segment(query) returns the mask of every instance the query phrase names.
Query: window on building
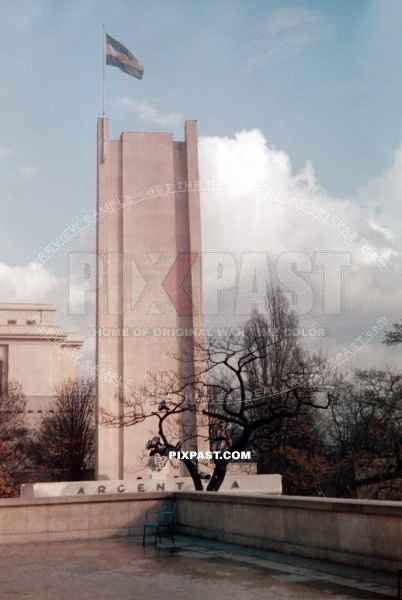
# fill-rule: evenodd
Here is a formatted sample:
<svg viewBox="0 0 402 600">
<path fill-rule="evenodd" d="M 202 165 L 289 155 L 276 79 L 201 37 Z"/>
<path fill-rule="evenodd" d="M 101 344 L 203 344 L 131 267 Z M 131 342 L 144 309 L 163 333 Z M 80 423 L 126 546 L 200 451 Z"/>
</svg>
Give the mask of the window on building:
<svg viewBox="0 0 402 600">
<path fill-rule="evenodd" d="M 17 323 L 17 321 L 15 320 L 9 319 L 8 321 L 8 325 L 16 325 Z"/>
<path fill-rule="evenodd" d="M 28 325 L 36 325 L 36 320 L 27 320 L 26 323 Z"/>
</svg>

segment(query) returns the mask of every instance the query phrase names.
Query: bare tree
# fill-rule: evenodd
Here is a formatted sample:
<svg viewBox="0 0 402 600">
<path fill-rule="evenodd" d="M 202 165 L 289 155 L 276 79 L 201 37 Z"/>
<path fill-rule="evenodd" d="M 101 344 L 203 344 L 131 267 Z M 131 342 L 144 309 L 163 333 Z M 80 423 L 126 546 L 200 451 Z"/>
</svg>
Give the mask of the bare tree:
<svg viewBox="0 0 402 600">
<path fill-rule="evenodd" d="M 81 479 L 83 471 L 92 466 L 95 444 L 95 386 L 93 381 L 72 380 L 65 383 L 58 388 L 56 401 L 52 407 L 53 412 L 46 415 L 34 440 L 34 452 L 37 464 L 41 468 L 58 472 L 60 474 L 67 475 L 72 481 Z"/>
<path fill-rule="evenodd" d="M 331 419 L 329 423 L 329 438 L 336 466 L 342 477 L 338 478 L 338 494 L 355 496 L 359 490 L 370 487 L 370 494 L 392 494 L 396 500 L 401 498 L 402 490 L 402 374 L 389 370 L 368 369 L 355 371 L 353 376 L 340 379 L 334 390 L 331 408 Z"/>
<path fill-rule="evenodd" d="M 181 374 L 165 373 L 156 375 L 140 396 L 134 394 L 124 400 L 125 408 L 123 417 L 103 414 L 103 423 L 120 426 L 130 426 L 146 419 L 157 419 L 157 426 L 154 438 L 148 442 L 149 453 L 167 456 L 170 450 L 195 447 L 197 442 L 205 442 L 214 450 L 233 452 L 251 449 L 261 431 L 269 435 L 286 420 L 296 418 L 304 408 L 322 410 L 328 407 L 328 398 L 322 395 L 323 359 L 305 351 L 295 331 L 298 327 L 298 318 L 279 288 L 269 288 L 266 295 L 267 317 L 254 313 L 246 323 L 243 334 L 231 334 L 224 338 L 209 339 L 207 345 L 197 344 L 194 353 L 176 358 L 182 363 Z M 214 459 L 211 477 L 207 486 L 207 491 L 217 491 L 223 482 L 230 459 L 221 455 Z M 193 480 L 195 489 L 202 490 L 202 466 L 195 460 L 184 457 L 183 462 Z M 194 423 L 201 424 L 195 433 Z"/>
<path fill-rule="evenodd" d="M 16 440 L 14 439 L 25 433 L 25 420 L 26 400 L 23 393 L 22 386 L 16 381 L 11 380 L 8 384 L 7 388 L 4 392 L 0 394 L 0 440 L 5 441 Z"/>
<path fill-rule="evenodd" d="M 392 346 L 402 343 L 402 321 L 400 322 L 396 322 L 392 324 L 392 329 L 385 332 L 385 334 L 383 342 L 385 345 Z"/>
</svg>

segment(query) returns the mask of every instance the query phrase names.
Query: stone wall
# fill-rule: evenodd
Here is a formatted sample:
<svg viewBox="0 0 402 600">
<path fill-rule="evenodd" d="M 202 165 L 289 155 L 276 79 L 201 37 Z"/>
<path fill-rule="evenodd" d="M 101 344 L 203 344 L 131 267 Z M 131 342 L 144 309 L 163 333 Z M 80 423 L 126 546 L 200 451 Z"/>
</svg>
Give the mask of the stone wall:
<svg viewBox="0 0 402 600">
<path fill-rule="evenodd" d="M 252 547 L 380 570 L 392 571 L 402 567 L 402 502 L 323 499 L 299 497 L 181 492 L 176 494 L 163 493 L 117 494 L 109 495 L 42 498 L 20 498 L 0 501 L 0 544 L 114 537 L 121 536 L 141 536 L 145 513 L 148 509 L 160 507 L 166 498 L 176 497 L 178 532 Z"/>
<path fill-rule="evenodd" d="M 0 501 L 0 544 L 54 541 L 80 539 L 93 539 L 128 536 L 142 536 L 145 512 L 152 508 L 158 508 L 169 495 L 164 493 L 149 493 L 136 494 L 78 497 L 44 498 L 20 498 Z"/>
<path fill-rule="evenodd" d="M 215 495 L 211 493 L 199 494 L 185 493 L 177 494 L 178 528 L 180 532 L 243 545 L 369 568 L 392 571 L 402 567 L 402 503 L 356 500 L 325 499 L 287 496 L 278 497 L 223 494 Z"/>
</svg>

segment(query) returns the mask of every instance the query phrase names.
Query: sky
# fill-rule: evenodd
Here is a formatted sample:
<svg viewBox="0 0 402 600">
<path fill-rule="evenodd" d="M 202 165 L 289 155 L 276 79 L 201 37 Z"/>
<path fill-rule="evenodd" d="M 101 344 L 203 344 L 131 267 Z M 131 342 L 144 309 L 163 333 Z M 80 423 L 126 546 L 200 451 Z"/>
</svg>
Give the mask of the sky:
<svg viewBox="0 0 402 600">
<path fill-rule="evenodd" d="M 3 28 L 0 43 L 4 79 L 0 91 L 0 197 L 3 207 L 0 243 L 0 300 L 55 301 L 62 321 L 72 326 L 77 324 L 68 314 L 65 299 L 68 253 L 93 248 L 94 231 L 86 230 L 53 255 L 39 274 L 29 265 L 60 233 L 95 210 L 96 120 L 101 110 L 102 26 L 140 58 L 146 67 L 142 82 L 109 67 L 106 74 L 106 102 L 114 137 L 122 131 L 169 131 L 182 140 L 184 119 L 198 119 L 200 141 L 200 174 L 226 183 L 231 194 L 202 193 L 203 249 L 231 252 L 240 256 L 242 251 L 269 251 L 275 259 L 283 252 L 351 251 L 352 263 L 343 284 L 344 310 L 338 319 L 312 312 L 303 319 L 307 325 L 326 326 L 325 351 L 335 353 L 384 315 L 391 322 L 402 317 L 401 288 L 402 94 L 402 5 L 398 0 L 339 0 L 330 3 L 319 0 L 215 0 L 79 1 L 22 0 L 2 5 Z M 314 214 L 321 208 L 359 233 L 384 263 L 382 270 L 334 227 L 288 203 L 297 195 Z M 400 349 L 385 349 L 378 336 L 349 363 L 357 366 L 399 364 Z M 323 272 L 316 269 L 311 276 L 312 286 L 319 287 Z M 224 306 L 231 306 L 230 291 L 223 298 Z M 208 293 L 208 272 L 204 277 Z"/>
</svg>

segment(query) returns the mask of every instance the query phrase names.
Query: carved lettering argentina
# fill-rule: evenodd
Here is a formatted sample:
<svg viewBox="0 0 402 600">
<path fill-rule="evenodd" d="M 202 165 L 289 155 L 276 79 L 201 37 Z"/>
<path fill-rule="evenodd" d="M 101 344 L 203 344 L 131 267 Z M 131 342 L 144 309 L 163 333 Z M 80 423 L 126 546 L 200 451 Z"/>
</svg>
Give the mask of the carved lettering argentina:
<svg viewBox="0 0 402 600">
<path fill-rule="evenodd" d="M 194 492 L 194 486 L 191 477 L 174 477 L 163 479 L 140 479 L 91 481 L 26 484 L 21 486 L 21 492 L 23 496 L 45 497 L 54 496 L 84 496 L 162 492 Z M 221 493 L 253 493 L 251 492 L 274 494 L 281 494 L 282 490 L 281 479 L 280 475 L 257 475 L 233 476 L 228 475 L 225 479 L 220 490 Z M 204 480 L 204 490 L 208 484 L 208 480 Z"/>
</svg>

